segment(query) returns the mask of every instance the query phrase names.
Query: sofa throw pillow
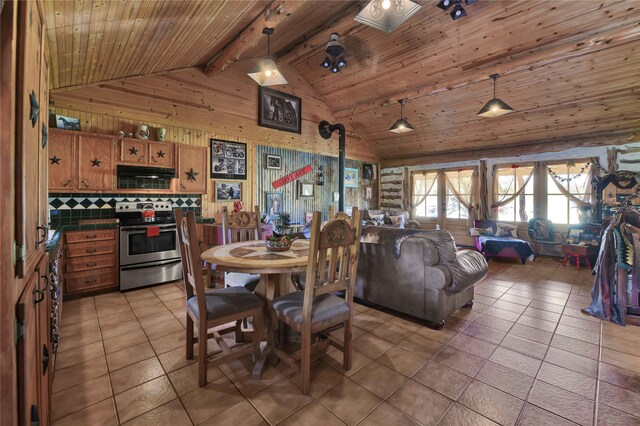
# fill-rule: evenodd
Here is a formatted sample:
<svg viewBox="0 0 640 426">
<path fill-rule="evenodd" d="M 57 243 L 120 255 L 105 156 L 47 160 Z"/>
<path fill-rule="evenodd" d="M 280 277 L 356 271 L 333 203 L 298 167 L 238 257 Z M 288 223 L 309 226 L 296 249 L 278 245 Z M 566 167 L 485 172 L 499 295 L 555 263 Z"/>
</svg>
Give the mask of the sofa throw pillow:
<svg viewBox="0 0 640 426">
<path fill-rule="evenodd" d="M 495 236 L 495 234 L 493 228 L 494 227 L 489 227 L 485 229 L 479 229 L 479 231 L 480 235 L 487 236 Z"/>
<path fill-rule="evenodd" d="M 496 236 L 501 237 L 510 237 L 517 238 L 517 226 L 512 224 L 504 223 L 497 223 L 496 226 Z"/>
<path fill-rule="evenodd" d="M 480 234 L 480 230 L 479 228 L 475 228 L 471 227 L 473 228 L 469 228 L 470 236 L 474 237 L 482 235 Z"/>
<path fill-rule="evenodd" d="M 404 224 L 404 216 L 389 216 L 389 218 L 391 222 L 392 225 L 400 225 Z"/>
<path fill-rule="evenodd" d="M 377 215 L 370 215 L 369 220 L 371 220 L 374 224 L 378 226 L 384 224 L 384 216 L 383 214 L 379 214 Z"/>
</svg>

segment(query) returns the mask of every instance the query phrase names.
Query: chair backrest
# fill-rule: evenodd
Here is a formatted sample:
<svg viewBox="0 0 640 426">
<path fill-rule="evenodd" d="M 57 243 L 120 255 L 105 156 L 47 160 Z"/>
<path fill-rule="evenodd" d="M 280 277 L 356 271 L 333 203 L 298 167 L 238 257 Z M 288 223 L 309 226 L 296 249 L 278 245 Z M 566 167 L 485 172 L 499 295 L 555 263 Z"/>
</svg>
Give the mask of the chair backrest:
<svg viewBox="0 0 640 426">
<path fill-rule="evenodd" d="M 555 233 L 553 223 L 549 220 L 545 218 L 534 218 L 529 220 L 528 225 L 528 231 L 530 239 L 534 241 L 553 241 L 555 237 Z"/>
<path fill-rule="evenodd" d="M 331 204 L 328 208 L 328 219 L 330 219 L 334 217 L 335 213 L 335 205 Z"/>
<path fill-rule="evenodd" d="M 314 212 L 313 216 L 309 252 L 309 262 L 307 268 L 303 307 L 303 324 L 311 324 L 311 315 L 314 296 L 345 290 L 345 302 L 351 308 L 360 244 L 362 222 L 361 217 L 361 212 L 354 208 L 351 218 L 341 211 L 332 217 L 321 230 L 321 212 Z"/>
<path fill-rule="evenodd" d="M 258 240 L 262 240 L 261 228 L 260 224 L 261 214 L 258 206 L 255 206 L 254 211 L 242 211 L 235 213 L 229 213 L 225 205 L 222 212 L 222 220 L 223 244 L 227 244 L 244 241 Z"/>
<path fill-rule="evenodd" d="M 189 211 L 184 215 L 181 209 L 177 208 L 174 212 L 177 225 L 177 229 L 182 263 L 186 297 L 187 301 L 195 295 L 197 297 L 199 312 L 206 312 L 205 299 L 205 292 L 202 268 L 201 254 L 197 234 L 195 216 L 194 212 Z M 206 316 L 201 316 L 201 318 L 206 318 Z"/>
<path fill-rule="evenodd" d="M 477 219 L 475 220 L 474 221 L 474 227 L 477 228 L 482 229 L 491 228 L 493 229 L 493 233 L 495 234 L 497 230 L 496 222 L 495 220 L 485 219 Z"/>
</svg>

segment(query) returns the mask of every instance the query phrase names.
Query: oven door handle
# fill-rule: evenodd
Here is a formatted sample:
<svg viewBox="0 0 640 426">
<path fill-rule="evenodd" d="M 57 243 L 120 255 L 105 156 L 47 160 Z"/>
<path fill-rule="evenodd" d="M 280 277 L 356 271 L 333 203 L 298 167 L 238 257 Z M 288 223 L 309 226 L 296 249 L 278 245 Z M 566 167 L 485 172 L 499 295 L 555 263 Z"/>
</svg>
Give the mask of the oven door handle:
<svg viewBox="0 0 640 426">
<path fill-rule="evenodd" d="M 142 269 L 146 269 L 150 267 L 165 266 L 169 266 L 181 263 L 181 259 L 176 260 L 164 261 L 146 263 L 142 265 L 122 266 L 119 268 L 123 271 Z"/>
<path fill-rule="evenodd" d="M 147 228 L 124 228 L 120 231 L 127 233 L 143 233 L 147 231 Z M 160 227 L 160 232 L 167 231 L 172 231 L 178 229 L 174 226 L 169 226 L 171 227 Z M 134 232 L 136 231 L 142 231 L 140 232 Z"/>
</svg>

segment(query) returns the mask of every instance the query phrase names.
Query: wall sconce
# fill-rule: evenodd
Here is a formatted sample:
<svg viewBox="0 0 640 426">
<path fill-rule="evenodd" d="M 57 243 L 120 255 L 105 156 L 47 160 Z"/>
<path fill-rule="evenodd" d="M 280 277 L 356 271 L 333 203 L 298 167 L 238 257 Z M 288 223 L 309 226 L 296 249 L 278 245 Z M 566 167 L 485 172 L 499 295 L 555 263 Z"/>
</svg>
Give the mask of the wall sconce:
<svg viewBox="0 0 640 426">
<path fill-rule="evenodd" d="M 324 167 L 321 165 L 318 166 L 318 171 L 316 181 L 316 185 L 320 186 L 324 186 L 325 180 L 323 170 L 324 172 Z"/>
</svg>

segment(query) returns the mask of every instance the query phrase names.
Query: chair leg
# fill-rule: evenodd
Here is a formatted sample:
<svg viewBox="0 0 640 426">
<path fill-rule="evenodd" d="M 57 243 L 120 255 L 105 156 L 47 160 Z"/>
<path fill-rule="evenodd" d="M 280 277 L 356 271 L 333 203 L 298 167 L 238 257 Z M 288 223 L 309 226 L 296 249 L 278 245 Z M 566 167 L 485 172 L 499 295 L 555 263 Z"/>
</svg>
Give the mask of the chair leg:
<svg viewBox="0 0 640 426">
<path fill-rule="evenodd" d="M 311 335 L 303 333 L 301 337 L 301 379 L 301 389 L 303 394 L 307 395 L 310 390 L 310 380 L 311 358 Z"/>
<path fill-rule="evenodd" d="M 238 320 L 237 322 L 236 320 L 235 333 L 235 337 L 236 343 L 242 343 L 243 341 L 242 322 L 244 320 Z"/>
<path fill-rule="evenodd" d="M 207 349 L 207 330 L 206 325 L 201 324 L 199 328 L 199 339 L 198 358 L 199 386 L 201 387 L 207 385 L 207 356 L 208 358 Z"/>
<path fill-rule="evenodd" d="M 259 359 L 261 354 L 260 349 L 260 345 L 262 338 L 262 311 L 263 310 L 259 309 L 254 312 L 253 317 L 253 333 L 254 355 L 254 364 Z"/>
<path fill-rule="evenodd" d="M 186 314 L 187 318 L 186 319 L 186 359 L 192 360 L 194 356 L 194 323 L 189 314 Z"/>
<path fill-rule="evenodd" d="M 352 324 L 350 319 L 349 321 L 345 322 L 344 327 L 343 355 L 343 368 L 347 371 L 351 369 L 352 363 Z"/>
</svg>

